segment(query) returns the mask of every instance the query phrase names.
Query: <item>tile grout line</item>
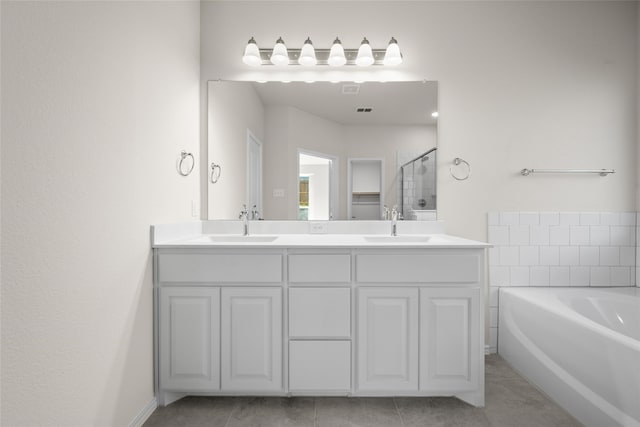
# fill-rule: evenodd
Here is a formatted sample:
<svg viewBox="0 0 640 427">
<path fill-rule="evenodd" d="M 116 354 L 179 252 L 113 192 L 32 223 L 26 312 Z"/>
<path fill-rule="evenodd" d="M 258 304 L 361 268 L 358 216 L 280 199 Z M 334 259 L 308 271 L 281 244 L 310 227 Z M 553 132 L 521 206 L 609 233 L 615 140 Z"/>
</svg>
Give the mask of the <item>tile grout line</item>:
<svg viewBox="0 0 640 427">
<path fill-rule="evenodd" d="M 405 427 L 404 421 L 402 415 L 399 410 L 395 397 L 392 397 L 392 400 L 397 413 L 400 418 L 401 424 L 402 427 Z"/>
<path fill-rule="evenodd" d="M 234 396 L 234 405 L 232 411 L 230 411 L 229 415 L 225 423 L 224 427 L 228 427 L 230 420 L 232 416 L 238 405 L 236 396 L 235 398 Z"/>
<path fill-rule="evenodd" d="M 318 426 L 317 417 L 317 397 L 315 397 L 313 398 L 314 404 L 314 427 L 316 427 Z"/>
</svg>

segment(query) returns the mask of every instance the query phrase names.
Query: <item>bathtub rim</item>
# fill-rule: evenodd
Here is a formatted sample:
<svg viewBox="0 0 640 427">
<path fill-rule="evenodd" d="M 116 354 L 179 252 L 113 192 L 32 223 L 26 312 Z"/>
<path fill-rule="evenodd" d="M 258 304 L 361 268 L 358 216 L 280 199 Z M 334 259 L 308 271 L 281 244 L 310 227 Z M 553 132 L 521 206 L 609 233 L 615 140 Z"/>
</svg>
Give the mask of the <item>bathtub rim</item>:
<svg viewBox="0 0 640 427">
<path fill-rule="evenodd" d="M 575 287 L 501 287 L 499 298 L 499 309 L 503 291 L 511 296 L 521 300 L 525 300 L 541 309 L 550 311 L 554 314 L 573 322 L 582 324 L 587 328 L 596 333 L 606 335 L 615 340 L 640 352 L 640 341 L 634 338 L 601 324 L 577 311 L 559 298 L 557 293 L 571 293 L 582 292 L 605 293 L 614 294 L 620 296 L 629 294 L 640 301 L 640 288 L 634 287 L 609 287 L 605 288 Z M 541 295 L 552 294 L 554 299 L 543 299 Z M 498 342 L 499 340 L 499 329 L 498 331 Z"/>
<path fill-rule="evenodd" d="M 569 323 L 616 345 L 626 347 L 634 353 L 640 352 L 640 342 L 621 333 L 600 324 L 575 311 L 564 302 L 559 299 L 558 295 L 577 294 L 581 296 L 597 294 L 622 296 L 629 295 L 639 296 L 640 289 L 626 287 L 600 289 L 565 287 L 551 288 L 545 287 L 504 289 L 506 298 L 500 300 L 499 334 L 505 334 L 503 340 L 498 339 L 498 352 L 517 372 L 586 426 L 597 427 L 608 425 L 624 427 L 640 427 L 640 419 L 636 418 L 619 402 L 608 399 L 599 388 L 593 388 L 580 377 L 575 375 L 563 365 L 562 359 L 558 360 L 552 357 L 523 331 L 519 323 L 510 318 L 521 310 L 533 310 L 559 317 L 560 321 Z M 554 298 L 544 298 L 553 293 Z"/>
</svg>

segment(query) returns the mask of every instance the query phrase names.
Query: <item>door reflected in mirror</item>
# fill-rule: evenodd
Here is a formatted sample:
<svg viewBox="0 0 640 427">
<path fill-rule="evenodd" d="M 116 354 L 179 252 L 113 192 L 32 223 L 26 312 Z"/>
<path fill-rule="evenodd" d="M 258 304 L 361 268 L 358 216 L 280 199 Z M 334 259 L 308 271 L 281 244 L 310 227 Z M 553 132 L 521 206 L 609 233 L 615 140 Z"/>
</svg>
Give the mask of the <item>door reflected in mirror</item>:
<svg viewBox="0 0 640 427">
<path fill-rule="evenodd" d="M 208 179 L 208 219 L 236 219 L 242 206 L 255 207 L 259 217 L 271 220 L 382 219 L 385 207 L 397 206 L 406 219 L 423 219 L 423 212 L 431 212 L 435 218 L 436 200 L 436 164 L 434 151 L 421 163 L 408 166 L 409 162 L 436 148 L 437 118 L 431 115 L 437 111 L 437 82 L 337 83 L 324 82 L 304 83 L 210 81 L 208 85 L 208 173 L 212 172 L 211 164 L 220 165 L 225 172 L 215 183 Z"/>
</svg>

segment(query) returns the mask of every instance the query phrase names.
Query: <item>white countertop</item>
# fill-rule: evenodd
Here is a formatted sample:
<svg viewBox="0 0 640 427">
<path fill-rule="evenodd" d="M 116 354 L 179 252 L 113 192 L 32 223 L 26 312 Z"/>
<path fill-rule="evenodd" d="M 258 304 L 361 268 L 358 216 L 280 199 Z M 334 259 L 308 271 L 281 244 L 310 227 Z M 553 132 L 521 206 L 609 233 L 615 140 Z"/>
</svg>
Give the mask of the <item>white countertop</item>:
<svg viewBox="0 0 640 427">
<path fill-rule="evenodd" d="M 159 242 L 154 245 L 155 248 L 301 248 L 353 248 L 458 248 L 486 248 L 492 246 L 485 243 L 443 234 L 420 235 L 418 234 L 393 236 L 380 234 L 372 235 L 344 234 L 294 234 L 272 235 L 253 235 L 245 236 L 230 234 L 203 234 L 189 236 L 163 242 Z"/>
<path fill-rule="evenodd" d="M 435 221 L 403 221 L 398 223 L 398 236 L 390 236 L 389 223 L 381 221 L 336 221 L 307 223 L 298 221 L 263 221 L 251 223 L 249 236 L 241 236 L 241 223 L 237 221 L 197 221 L 193 222 L 151 226 L 151 243 L 153 248 L 334 248 L 487 248 L 492 246 L 487 243 L 467 239 L 445 234 L 443 223 Z M 326 233 L 311 233 L 319 227 Z"/>
</svg>

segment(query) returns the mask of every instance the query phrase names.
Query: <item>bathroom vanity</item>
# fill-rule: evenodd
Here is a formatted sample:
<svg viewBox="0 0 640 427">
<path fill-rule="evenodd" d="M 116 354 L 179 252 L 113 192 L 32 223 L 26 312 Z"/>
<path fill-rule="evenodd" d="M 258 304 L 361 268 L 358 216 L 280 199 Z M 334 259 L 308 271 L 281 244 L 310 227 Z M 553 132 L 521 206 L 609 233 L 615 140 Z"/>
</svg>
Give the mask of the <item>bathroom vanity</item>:
<svg viewBox="0 0 640 427">
<path fill-rule="evenodd" d="M 382 234 L 256 234 L 245 236 L 207 231 L 207 222 L 187 225 L 182 231 L 167 231 L 158 225 L 153 230 L 156 355 L 156 385 L 159 404 L 165 405 L 185 395 L 232 395 L 455 396 L 476 406 L 484 406 L 484 293 L 483 289 L 485 244 L 440 234 L 403 234 L 393 237 Z"/>
</svg>

